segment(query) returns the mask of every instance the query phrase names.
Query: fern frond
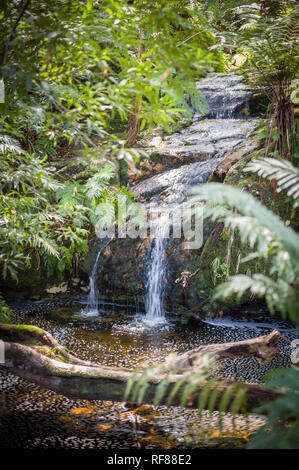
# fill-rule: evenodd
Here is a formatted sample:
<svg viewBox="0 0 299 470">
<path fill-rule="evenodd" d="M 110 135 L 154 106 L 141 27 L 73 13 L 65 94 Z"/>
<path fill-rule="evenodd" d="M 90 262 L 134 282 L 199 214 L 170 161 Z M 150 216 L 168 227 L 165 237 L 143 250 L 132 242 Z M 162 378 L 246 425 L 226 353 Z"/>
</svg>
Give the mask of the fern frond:
<svg viewBox="0 0 299 470">
<path fill-rule="evenodd" d="M 58 258 L 59 256 L 58 246 L 48 240 L 45 239 L 36 234 L 35 234 L 32 239 L 32 245 L 35 247 L 39 248 L 43 248 L 46 252 L 54 257 Z"/>
<path fill-rule="evenodd" d="M 84 186 L 84 192 L 88 200 L 93 201 L 91 200 L 96 199 L 101 198 L 102 192 L 107 185 L 113 174 L 113 170 L 112 167 L 106 166 L 101 172 L 96 174 L 88 180 Z"/>
<path fill-rule="evenodd" d="M 279 309 L 284 316 L 285 316 L 288 311 L 290 314 L 290 306 L 291 302 L 298 303 L 298 294 L 296 294 L 296 290 L 288 283 L 280 279 L 278 280 L 274 280 L 262 274 L 258 273 L 252 275 L 252 277 L 240 274 L 232 277 L 227 281 L 217 287 L 214 295 L 214 299 L 227 299 L 235 295 L 237 300 L 240 300 L 243 295 L 249 290 L 254 296 L 261 297 L 265 297 L 269 310 L 273 315 L 275 312 L 275 308 Z M 298 322 L 298 317 L 294 316 L 293 320 Z M 293 309 L 292 307 L 290 316 L 292 316 Z"/>
<path fill-rule="evenodd" d="M 21 154 L 25 154 L 25 152 L 21 147 L 19 142 L 15 139 L 7 135 L 0 135 L 0 152 L 3 153 L 15 153 L 21 155 Z"/>
<path fill-rule="evenodd" d="M 276 448 L 285 449 L 298 449 L 298 436 L 299 422 L 298 407 L 299 397 L 298 393 L 299 387 L 299 369 L 295 366 L 278 369 L 266 376 L 266 382 L 263 387 L 267 389 L 278 388 L 279 391 L 283 390 L 284 395 L 268 403 L 264 404 L 255 411 L 258 413 L 263 413 L 267 414 L 267 422 L 258 430 L 249 443 L 249 448 L 270 449 Z M 288 424 L 288 426 L 281 426 L 283 422 Z"/>
<path fill-rule="evenodd" d="M 286 226 L 280 218 L 265 207 L 259 201 L 249 194 L 233 187 L 219 183 L 211 183 L 191 189 L 194 197 L 192 202 L 207 201 L 206 214 L 210 216 L 215 220 L 221 218 L 228 225 L 232 224 L 239 229 L 241 236 L 246 237 L 250 237 L 249 232 L 249 226 L 257 232 L 251 236 L 253 242 L 255 237 L 263 243 L 267 237 L 271 236 L 273 240 L 280 242 L 290 254 L 294 268 L 298 270 L 299 262 L 299 237 L 291 228 Z M 247 219 L 238 218 L 234 212 L 228 208 L 233 208 Z M 228 222 L 224 219 L 228 216 Z"/>
<path fill-rule="evenodd" d="M 257 173 L 260 176 L 269 179 L 276 179 L 278 186 L 277 193 L 283 190 L 287 190 L 287 195 L 291 197 L 295 200 L 294 207 L 299 207 L 299 169 L 286 160 L 281 159 L 267 158 L 262 159 L 254 160 L 244 169 L 244 171 Z"/>
</svg>

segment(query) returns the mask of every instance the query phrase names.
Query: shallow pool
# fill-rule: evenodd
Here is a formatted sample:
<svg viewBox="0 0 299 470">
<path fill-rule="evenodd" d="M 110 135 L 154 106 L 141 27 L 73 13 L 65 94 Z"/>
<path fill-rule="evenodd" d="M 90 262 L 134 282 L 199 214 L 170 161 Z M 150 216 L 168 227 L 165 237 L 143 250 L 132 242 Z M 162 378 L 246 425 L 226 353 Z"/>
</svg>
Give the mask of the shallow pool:
<svg viewBox="0 0 299 470">
<path fill-rule="evenodd" d="M 10 374 L 0 373 L 0 436 L 1 448 L 162 448 L 194 447 L 200 438 L 237 436 L 245 439 L 261 425 L 262 419 L 252 415 L 246 419 L 238 415 L 234 428 L 230 415 L 225 416 L 223 430 L 219 431 L 218 413 L 203 412 L 200 417 L 196 411 L 175 407 L 157 407 L 145 405 L 133 410 L 124 402 L 118 403 L 69 399 L 29 383 Z M 80 358 L 106 365 L 132 368 L 145 361 L 150 363 L 162 361 L 170 352 L 182 352 L 206 343 L 219 343 L 244 339 L 267 334 L 275 328 L 279 329 L 290 339 L 297 337 L 296 331 L 290 322 L 256 315 L 253 321 L 237 318 L 209 319 L 199 323 L 188 323 L 178 315 L 168 314 L 166 324 L 148 328 L 143 321 L 144 315 L 131 306 L 105 306 L 98 317 L 85 318 L 82 314 L 84 307 L 79 301 L 71 302 L 69 306 L 56 306 L 54 302 L 15 303 L 16 322 L 36 325 L 48 331 L 62 344 Z M 238 359 L 223 361 L 221 374 L 245 379 L 249 382 L 258 382 L 269 369 L 277 366 L 277 357 L 267 367 L 259 365 L 255 359 Z M 287 343 L 281 342 L 280 365 L 289 365 L 290 350 Z"/>
</svg>

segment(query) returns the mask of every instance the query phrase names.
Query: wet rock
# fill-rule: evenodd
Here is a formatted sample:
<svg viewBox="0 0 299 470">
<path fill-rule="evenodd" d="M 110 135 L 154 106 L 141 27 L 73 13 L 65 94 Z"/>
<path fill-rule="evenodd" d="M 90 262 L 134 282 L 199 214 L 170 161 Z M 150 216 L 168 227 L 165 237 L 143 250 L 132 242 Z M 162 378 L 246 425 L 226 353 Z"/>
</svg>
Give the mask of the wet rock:
<svg viewBox="0 0 299 470">
<path fill-rule="evenodd" d="M 133 191 L 138 194 L 144 197 L 147 201 L 168 204 L 177 204 L 186 201 L 189 190 L 191 186 L 207 182 L 208 179 L 213 169 L 216 168 L 220 160 L 216 158 L 215 159 L 204 162 L 199 161 L 190 165 L 184 165 L 178 168 L 170 170 L 152 177 L 134 186 Z"/>
<path fill-rule="evenodd" d="M 250 88 L 244 83 L 244 79 L 241 75 L 227 74 L 208 74 L 206 78 L 197 83 L 197 89 L 202 92 L 206 99 L 210 109 L 209 116 L 218 119 L 231 118 L 240 116 L 245 117 L 249 115 L 248 106 L 248 98 L 251 93 Z"/>
<path fill-rule="evenodd" d="M 150 159 L 140 161 L 138 180 L 132 181 L 130 189 L 138 195 L 145 208 L 149 206 L 158 208 L 181 209 L 188 198 L 189 191 L 192 186 L 206 183 L 212 174 L 217 178 L 241 179 L 240 173 L 234 177 L 229 168 L 238 161 L 243 161 L 245 155 L 251 151 L 251 136 L 258 123 L 257 119 L 248 118 L 248 101 L 251 92 L 240 75 L 221 74 L 210 74 L 197 84 L 198 90 L 205 96 L 209 106 L 209 115 L 203 116 L 198 110 L 194 110 L 193 120 L 188 127 L 184 127 L 173 134 L 165 137 L 155 135 L 152 139 L 148 139 L 146 144 L 150 154 Z M 210 238 L 214 224 L 205 223 L 203 229 L 203 241 L 204 249 L 186 250 L 183 245 L 184 239 L 171 239 L 166 253 L 168 264 L 166 284 L 166 300 L 170 307 L 177 305 L 190 308 L 197 305 L 209 298 L 214 285 L 211 275 L 211 262 L 219 246 L 218 241 L 214 243 L 215 234 Z M 112 240 L 104 252 L 98 271 L 98 285 L 101 294 L 107 297 L 113 295 L 120 297 L 124 295 L 142 300 L 145 292 L 145 268 L 151 243 L 150 239 L 140 239 L 132 240 L 128 238 Z M 29 298 L 41 298 L 45 295 L 57 295 L 57 285 L 63 281 L 67 282 L 67 291 L 58 293 L 64 295 L 73 292 L 81 293 L 87 291 L 88 277 L 96 252 L 96 243 L 86 256 L 80 260 L 79 282 L 68 279 L 47 281 L 44 267 L 39 271 L 34 260 L 31 271 L 20 276 L 19 285 L 9 282 L 3 287 L 10 297 Z M 204 260 L 201 251 L 207 253 L 211 247 L 211 252 L 203 263 L 203 268 L 191 285 L 184 289 L 175 281 L 183 271 L 194 272 L 198 267 L 199 259 Z M 219 250 L 223 250 L 223 242 Z"/>
<path fill-rule="evenodd" d="M 227 169 L 253 150 L 258 145 L 251 136 L 258 123 L 258 119 L 249 119 L 246 113 L 241 111 L 246 107 L 250 91 L 241 76 L 220 74 L 210 74 L 199 83 L 198 88 L 205 96 L 210 107 L 210 114 L 204 117 L 196 110 L 191 125 L 167 137 L 156 136 L 146 142 L 151 152 L 151 158 L 143 163 L 142 180 L 131 186 L 133 192 L 139 195 L 139 201 L 143 203 L 145 208 L 152 207 L 159 209 L 182 209 L 184 204 L 188 199 L 190 188 L 195 185 L 206 183 L 212 174 L 216 175 L 223 164 Z M 138 296 L 141 300 L 145 290 L 145 271 L 150 245 L 150 240 L 127 240 L 113 240 L 105 251 L 98 274 L 99 278 L 98 285 L 104 295 L 110 294 L 119 295 L 125 292 L 129 296 Z M 166 301 L 169 308 L 187 307 L 191 308 L 199 305 L 210 297 L 214 286 L 211 274 L 211 256 L 208 260 L 209 266 L 205 264 L 192 283 L 185 288 L 175 281 L 183 271 L 194 272 L 198 267 L 202 249 L 184 250 L 183 239 L 170 239 L 167 251 Z M 203 245 L 208 240 L 215 225 L 209 222 L 203 225 Z M 212 247 L 210 241 L 204 248 Z"/>
<path fill-rule="evenodd" d="M 46 293 L 49 294 L 53 294 L 58 295 L 56 294 L 66 293 L 67 291 L 67 283 L 62 283 L 62 284 L 56 287 L 51 287 L 46 289 Z"/>
<path fill-rule="evenodd" d="M 213 172 L 209 178 L 209 181 L 223 182 L 228 172 L 236 163 L 247 155 L 252 153 L 259 148 L 260 144 L 257 138 L 251 138 L 245 142 L 234 151 L 226 156 L 218 165 Z"/>
<path fill-rule="evenodd" d="M 156 135 L 143 141 L 146 150 L 150 154 L 150 158 L 142 161 L 139 168 L 140 172 L 135 175 L 131 180 L 139 180 L 154 174 L 197 161 L 205 161 L 213 158 L 222 157 L 241 143 L 244 139 L 248 138 L 259 121 L 249 118 L 248 101 L 251 95 L 251 89 L 244 84 L 244 80 L 242 76 L 230 74 L 209 74 L 196 85 L 199 91 L 204 95 L 211 111 L 204 116 L 199 110 L 194 109 L 194 115 L 188 126 L 183 125 L 181 129 L 163 138 L 161 135 Z M 159 167 L 156 161 L 158 157 Z"/>
</svg>

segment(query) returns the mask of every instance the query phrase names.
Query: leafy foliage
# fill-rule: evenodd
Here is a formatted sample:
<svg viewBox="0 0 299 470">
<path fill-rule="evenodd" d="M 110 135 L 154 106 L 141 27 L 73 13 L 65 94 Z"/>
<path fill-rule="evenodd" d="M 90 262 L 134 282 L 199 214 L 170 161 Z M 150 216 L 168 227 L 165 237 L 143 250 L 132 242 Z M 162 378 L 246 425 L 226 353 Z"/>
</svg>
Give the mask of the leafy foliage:
<svg viewBox="0 0 299 470">
<path fill-rule="evenodd" d="M 196 91 L 194 81 L 214 68 L 222 70 L 221 53 L 209 51 L 209 46 L 216 43 L 213 35 L 205 30 L 205 20 L 197 6 L 187 1 L 177 3 L 169 0 L 162 4 L 145 0 L 138 2 L 124 1 L 70 0 L 39 2 L 25 1 L 21 2 L 1 2 L 0 19 L 0 77 L 5 93 L 5 102 L 0 104 L 1 250 L 2 275 L 17 278 L 17 271 L 29 266 L 34 252 L 39 266 L 45 260 L 49 277 L 57 270 L 60 277 L 64 271 L 76 270 L 78 255 L 85 252 L 92 228 L 105 216 L 101 204 L 110 204 L 108 212 L 120 208 L 117 203 L 120 198 L 132 206 L 133 197 L 126 189 L 111 185 L 120 161 L 126 162 L 132 173 L 141 151 L 131 148 L 138 134 L 130 135 L 131 128 L 149 130 L 158 125 L 169 131 L 169 124 L 190 111 L 185 94 L 194 95 Z M 71 148 L 72 158 L 61 163 L 61 149 L 65 146 Z M 66 183 L 63 176 L 65 168 L 71 176 Z M 198 105 L 205 107 L 202 99 Z M 119 122 L 116 130 L 113 122 Z"/>
<path fill-rule="evenodd" d="M 256 258 L 270 259 L 271 265 L 269 273 L 271 278 L 263 274 L 256 273 L 251 276 L 239 275 L 231 277 L 229 281 L 219 286 L 216 291 L 215 298 L 229 298 L 235 293 L 239 299 L 248 289 L 255 295 L 265 298 L 272 314 L 277 307 L 283 315 L 287 315 L 299 325 L 298 309 L 299 299 L 297 287 L 299 272 L 299 236 L 279 218 L 248 193 L 242 192 L 236 188 L 216 183 L 211 183 L 194 189 L 195 196 L 194 201 L 208 201 L 205 210 L 206 217 L 223 221 L 226 227 L 232 230 L 238 230 L 242 244 L 248 243 L 250 248 L 256 250 L 244 258 L 241 262 Z M 277 168 L 283 168 L 288 180 L 290 174 L 295 175 L 291 181 L 292 187 L 296 187 L 299 182 L 297 171 L 289 162 L 283 162 L 281 167 L 275 160 L 271 171 L 272 159 L 267 159 L 252 163 L 247 170 L 260 172 L 261 168 L 268 175 L 277 172 Z M 279 179 L 278 185 L 285 185 L 286 179 Z M 292 196 L 296 197 L 296 192 L 291 192 Z"/>
<path fill-rule="evenodd" d="M 283 316 L 288 315 L 296 324 L 299 329 L 299 298 L 298 289 L 299 267 L 299 237 L 297 233 L 250 195 L 235 188 L 215 183 L 211 183 L 195 190 L 195 200 L 207 201 L 207 215 L 214 220 L 222 220 L 226 226 L 233 230 L 238 229 L 242 244 L 249 243 L 250 249 L 255 249 L 254 253 L 249 254 L 243 261 L 257 257 L 269 259 L 270 263 L 269 275 L 255 273 L 251 276 L 239 275 L 233 276 L 226 282 L 216 288 L 215 299 L 224 299 L 236 294 L 237 300 L 249 289 L 254 295 L 265 297 L 270 312 L 274 313 L 275 309 L 279 309 Z M 283 395 L 277 399 L 256 410 L 268 413 L 267 423 L 256 433 L 249 446 L 251 448 L 298 448 L 298 433 L 299 429 L 298 400 L 299 369 L 295 367 L 287 369 L 282 369 L 266 380 L 265 387 L 277 387 L 283 391 Z M 298 205 L 298 193 L 299 177 L 298 170 L 290 162 L 272 159 L 262 159 L 251 162 L 245 170 L 257 173 L 270 179 L 276 178 L 279 189 L 284 189 L 293 200 L 294 205 Z"/>
<path fill-rule="evenodd" d="M 276 388 L 283 391 L 283 396 L 260 407 L 257 412 L 267 412 L 267 421 L 265 425 L 261 427 L 253 437 L 248 447 L 252 449 L 255 448 L 298 449 L 299 417 L 298 411 L 299 407 L 299 370 L 296 366 L 277 370 L 271 373 L 266 377 L 265 388 Z"/>
<path fill-rule="evenodd" d="M 168 127 L 174 116 L 178 116 L 185 110 L 177 104 L 182 101 L 185 90 L 191 92 L 195 90 L 192 79 L 205 74 L 208 67 L 213 64 L 213 53 L 200 48 L 192 33 L 201 32 L 203 19 L 195 5 L 191 9 L 188 2 L 175 2 L 168 0 L 163 7 L 157 2 L 144 1 L 136 3 L 110 0 L 104 3 L 96 1 L 87 2 L 63 0 L 63 2 L 29 3 L 14 33 L 13 39 L 9 44 L 3 43 L 2 71 L 5 83 L 6 103 L 2 106 L 6 117 L 2 122 L 3 128 L 7 128 L 15 120 L 19 127 L 18 134 L 23 133 L 25 142 L 29 144 L 26 122 L 35 135 L 31 146 L 52 144 L 53 151 L 62 137 L 82 142 L 89 147 L 95 148 L 95 139 L 111 146 L 116 141 L 109 131 L 109 122 L 118 115 L 122 121 L 128 121 L 138 105 L 138 118 L 144 126 L 162 125 Z M 20 10 L 17 4 L 7 5 L 2 14 L 8 20 L 1 23 L 3 39 L 7 38 Z M 52 13 L 50 20 L 48 15 L 49 7 Z"/>
<path fill-rule="evenodd" d="M 299 326 L 299 298 L 297 289 L 299 272 L 299 236 L 280 219 L 249 194 L 242 192 L 236 188 L 216 183 L 210 183 L 193 189 L 193 202 L 206 201 L 205 214 L 213 220 L 221 220 L 231 232 L 237 229 L 242 243 L 248 242 L 251 249 L 256 250 L 242 261 L 256 257 L 269 258 L 271 262 L 270 277 L 259 273 L 250 276 L 240 275 L 234 276 L 216 288 L 215 299 L 226 298 L 236 295 L 239 299 L 249 289 L 254 295 L 265 297 L 269 308 L 272 313 L 278 308 L 283 315 L 287 315 Z M 298 424 L 298 369 L 283 370 L 274 380 L 267 381 L 265 387 L 280 386 L 287 390 L 283 396 L 259 409 L 270 413 L 266 426 L 255 437 L 252 442 L 252 447 L 267 447 L 270 443 L 272 447 L 297 448 Z M 168 390 L 168 404 L 170 404 L 176 393 L 181 392 L 181 405 L 185 405 L 191 393 L 203 386 L 199 401 L 199 410 L 206 408 L 213 412 L 219 392 L 220 379 L 213 377 L 209 358 L 203 358 L 195 369 L 180 376 L 171 390 L 168 388 L 171 381 L 168 376 L 164 377 L 156 391 L 156 403 L 159 403 Z M 270 177 L 275 173 L 278 177 L 278 185 L 284 185 L 286 181 L 291 181 L 290 187 L 297 187 L 299 180 L 297 170 L 288 162 L 284 162 L 264 158 L 249 165 L 247 170 L 260 172 Z M 233 383 L 222 396 L 220 407 L 220 420 L 223 413 L 229 411 L 233 414 L 243 410 L 246 404 L 246 393 L 241 384 Z M 137 370 L 128 385 L 127 396 L 133 387 L 133 398 L 141 402 L 147 389 L 151 377 L 162 372 L 159 368 L 150 368 L 143 371 Z M 220 269 L 220 262 L 216 257 L 213 267 L 217 274 Z M 173 373 L 178 372 L 169 366 L 165 367 Z M 279 171 L 284 171 L 284 178 L 280 177 Z M 290 195 L 296 198 L 296 192 L 292 191 Z M 287 430 L 283 440 L 278 439 Z M 169 361 L 171 366 L 172 359 L 170 356 Z"/>
<path fill-rule="evenodd" d="M 278 192 L 285 190 L 287 191 L 287 196 L 291 197 L 294 201 L 294 208 L 297 208 L 299 205 L 299 169 L 295 167 L 287 161 L 284 160 L 269 158 L 253 161 L 248 165 L 245 171 L 249 171 L 257 173 L 260 176 L 269 179 L 276 179 L 278 183 Z"/>
<path fill-rule="evenodd" d="M 299 7 L 296 1 L 283 1 L 278 0 L 261 2 L 240 0 L 221 2 L 210 0 L 208 10 L 203 7 L 210 22 L 212 31 L 221 44 L 222 49 L 228 53 L 229 64 L 235 67 L 234 60 L 238 59 L 242 72 L 246 74 L 249 82 L 255 89 L 258 94 L 262 93 L 268 97 L 268 116 L 266 134 L 266 157 L 271 151 L 278 152 L 279 156 L 295 161 L 298 156 L 298 123 L 295 118 L 294 111 L 294 90 L 293 85 L 298 77 L 298 57 L 299 53 L 298 36 L 298 19 Z"/>
<path fill-rule="evenodd" d="M 172 404 L 175 397 L 180 393 L 180 405 L 185 406 L 193 393 L 201 389 L 198 405 L 198 411 L 201 412 L 205 409 L 213 413 L 217 401 L 219 401 L 218 405 L 219 413 L 219 422 L 221 426 L 224 413 L 229 411 L 234 415 L 246 409 L 246 391 L 241 383 L 236 382 L 228 385 L 224 394 L 221 387 L 221 379 L 214 374 L 215 370 L 215 363 L 213 357 L 207 354 L 198 358 L 191 371 L 180 373 L 177 364 L 177 354 L 170 354 L 166 359 L 164 363 L 149 367 L 148 364 L 143 364 L 143 368 L 138 367 L 127 383 L 125 398 L 129 398 L 138 404 L 142 403 L 152 380 L 160 379 L 159 385 L 156 388 L 154 402 L 155 405 L 159 405 L 163 399 L 169 407 Z M 167 400 L 164 399 L 167 394 Z"/>
<path fill-rule="evenodd" d="M 9 323 L 11 322 L 10 313 L 11 315 L 11 310 L 7 305 L 3 298 L 0 295 L 0 322 L 3 323 Z"/>
</svg>

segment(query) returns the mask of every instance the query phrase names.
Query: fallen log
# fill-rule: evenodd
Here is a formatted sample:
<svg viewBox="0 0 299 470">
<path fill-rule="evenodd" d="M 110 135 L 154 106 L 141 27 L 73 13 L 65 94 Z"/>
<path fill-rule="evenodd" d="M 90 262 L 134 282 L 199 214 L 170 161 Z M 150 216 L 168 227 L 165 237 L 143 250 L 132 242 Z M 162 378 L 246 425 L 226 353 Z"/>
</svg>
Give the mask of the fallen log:
<svg viewBox="0 0 299 470">
<path fill-rule="evenodd" d="M 236 342 L 202 345 L 197 348 L 181 354 L 173 364 L 177 368 L 185 371 L 191 369 L 199 358 L 205 354 L 210 354 L 217 360 L 221 360 L 231 358 L 238 356 L 245 357 L 253 357 L 261 364 L 269 364 L 273 358 L 279 351 L 279 339 L 280 337 L 284 338 L 277 329 L 272 331 L 269 335 L 261 336 Z"/>
<path fill-rule="evenodd" d="M 23 333 L 28 325 L 0 325 L 0 336 L 24 342 L 4 341 L 5 353 L 5 364 L 0 364 L 0 368 L 26 380 L 65 396 L 79 399 L 98 400 L 123 401 L 127 382 L 132 377 L 134 372 L 128 369 L 104 366 L 85 361 L 79 360 L 69 353 L 48 333 L 38 328 L 35 336 L 34 331 L 35 327 L 30 327 L 30 333 Z M 168 384 L 161 404 L 167 404 L 168 397 L 173 387 L 185 371 L 190 371 L 198 358 L 204 354 L 212 354 L 219 359 L 241 355 L 252 355 L 264 363 L 270 360 L 277 351 L 278 340 L 280 335 L 277 329 L 269 335 L 238 342 L 213 345 L 205 345 L 178 356 L 176 366 L 180 373 L 167 374 Z M 265 390 L 255 384 L 242 384 L 246 391 L 246 411 L 250 412 L 261 404 L 268 402 L 280 396 L 278 392 L 271 390 Z M 158 385 L 166 376 L 167 369 L 162 363 L 161 372 L 149 380 L 148 387 L 143 399 L 143 403 L 154 404 L 155 393 Z M 192 408 L 197 408 L 200 395 L 204 385 L 198 387 L 190 396 L 185 406 Z M 215 405 L 215 410 L 219 405 L 221 398 L 231 384 L 224 381 L 217 385 L 219 395 Z M 172 405 L 180 405 L 181 399 L 177 394 L 172 401 Z"/>
<path fill-rule="evenodd" d="M 58 342 L 49 332 L 35 326 L 27 325 L 16 325 L 0 323 L 0 338 L 4 341 L 25 344 L 40 350 L 41 354 L 51 354 L 62 361 L 71 362 L 75 364 L 92 365 L 91 362 L 82 360 L 71 354 L 62 346 Z"/>
<path fill-rule="evenodd" d="M 11 373 L 28 381 L 67 397 L 94 400 L 123 401 L 127 382 L 132 376 L 133 372 L 125 369 L 93 365 L 94 366 L 65 363 L 44 355 L 30 347 L 16 343 L 5 342 L 5 364 L 1 365 L 1 369 Z M 254 384 L 245 384 L 247 402 L 246 409 L 248 413 L 261 404 L 272 400 L 280 396 L 276 391 L 264 390 L 259 386 Z M 156 390 L 160 382 L 166 376 L 161 374 L 150 380 L 142 403 L 153 404 Z M 169 374 L 168 379 L 169 383 L 167 387 L 161 404 L 165 404 L 173 386 L 181 376 Z M 191 394 L 185 407 L 197 408 L 199 396 L 203 387 L 199 387 L 196 391 Z M 217 387 L 219 391 L 219 397 L 214 409 L 218 407 L 221 397 L 231 384 L 224 382 Z M 176 394 L 171 405 L 180 405 L 180 396 Z"/>
</svg>

